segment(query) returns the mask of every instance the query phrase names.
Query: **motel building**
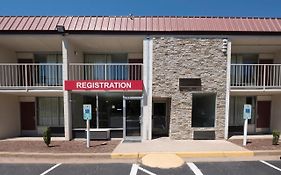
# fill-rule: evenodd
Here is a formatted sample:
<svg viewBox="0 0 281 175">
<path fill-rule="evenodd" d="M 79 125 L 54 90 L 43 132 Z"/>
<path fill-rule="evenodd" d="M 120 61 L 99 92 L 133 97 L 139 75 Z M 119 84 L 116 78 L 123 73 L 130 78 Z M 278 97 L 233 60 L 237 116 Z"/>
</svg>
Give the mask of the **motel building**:
<svg viewBox="0 0 281 175">
<path fill-rule="evenodd" d="M 132 140 L 148 140 L 161 137 L 169 137 L 173 139 L 228 139 L 232 134 L 243 134 L 243 104 L 252 104 L 252 112 L 248 130 L 248 134 L 264 134 L 281 129 L 281 18 L 219 17 L 118 16 L 0 16 L 0 139 L 23 136 L 41 136 L 46 127 L 51 127 L 53 136 L 61 136 L 68 140 L 75 138 L 85 138 L 86 123 L 83 119 L 83 104 L 90 104 L 92 109 L 92 118 L 90 122 L 91 138 L 98 139 L 118 138 Z"/>
</svg>

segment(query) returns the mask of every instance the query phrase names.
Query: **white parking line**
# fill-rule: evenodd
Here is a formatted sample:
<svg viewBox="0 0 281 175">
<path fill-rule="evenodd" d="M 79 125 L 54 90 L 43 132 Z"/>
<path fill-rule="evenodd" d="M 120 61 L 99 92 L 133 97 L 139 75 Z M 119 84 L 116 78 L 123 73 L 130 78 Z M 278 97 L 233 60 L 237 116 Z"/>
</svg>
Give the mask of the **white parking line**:
<svg viewBox="0 0 281 175">
<path fill-rule="evenodd" d="M 138 170 L 140 170 L 150 175 L 156 175 L 156 174 L 149 171 L 143 168 L 136 164 L 133 164 L 130 172 L 130 175 L 137 175 Z"/>
<path fill-rule="evenodd" d="M 130 175 L 136 175 L 139 167 L 139 165 L 135 164 L 133 164 L 131 168 Z"/>
<path fill-rule="evenodd" d="M 156 175 L 156 174 L 149 171 L 141 167 L 138 168 L 138 169 L 150 175 Z"/>
<path fill-rule="evenodd" d="M 198 170 L 198 168 L 195 164 L 191 162 L 187 162 L 187 164 L 191 170 L 192 170 L 195 175 L 203 175 L 203 174 L 200 170 L 199 168 Z"/>
<path fill-rule="evenodd" d="M 58 163 L 60 164 L 57 164 L 53 166 L 47 170 L 40 174 L 41 175 L 45 175 L 56 168 L 62 164 L 63 163 Z"/>
<path fill-rule="evenodd" d="M 262 163 L 267 165 L 281 172 L 281 169 L 265 161 L 261 160 L 259 161 L 262 162 Z"/>
</svg>

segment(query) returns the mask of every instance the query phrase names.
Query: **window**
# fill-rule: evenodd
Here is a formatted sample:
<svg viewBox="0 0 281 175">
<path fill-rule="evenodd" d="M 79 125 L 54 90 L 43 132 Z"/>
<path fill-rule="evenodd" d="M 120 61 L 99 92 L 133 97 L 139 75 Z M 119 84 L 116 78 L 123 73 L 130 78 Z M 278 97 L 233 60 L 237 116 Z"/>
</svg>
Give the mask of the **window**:
<svg viewBox="0 0 281 175">
<path fill-rule="evenodd" d="M 128 67 L 123 65 L 125 65 L 128 63 L 127 54 L 89 54 L 85 55 L 85 63 L 92 63 L 97 65 L 93 65 L 93 68 L 87 67 L 85 73 L 86 73 L 85 77 L 91 77 L 92 79 L 99 80 L 105 80 L 103 79 L 112 80 L 124 80 L 128 79 Z M 107 64 L 106 66 L 104 65 Z"/>
<path fill-rule="evenodd" d="M 97 120 L 99 123 L 99 128 L 122 128 L 123 126 L 123 93 L 117 92 L 110 92 L 106 93 L 99 93 L 85 94 L 73 93 L 72 96 L 72 120 L 73 128 L 85 128 L 85 122 L 83 119 L 83 112 L 82 110 L 83 104 L 91 104 L 92 106 L 92 119 L 90 123 L 91 128 L 97 128 Z M 126 93 L 126 95 L 136 96 L 140 96 L 142 94 L 138 93 Z M 97 114 L 97 110 L 98 112 L 98 117 Z M 97 99 L 98 96 L 98 101 Z"/>
<path fill-rule="evenodd" d="M 212 93 L 194 93 L 196 94 L 192 94 L 192 127 L 214 127 L 215 119 L 216 98 L 216 94 Z"/>
<path fill-rule="evenodd" d="M 62 63 L 62 55 L 60 54 L 36 54 L 34 55 L 35 59 L 35 63 L 43 64 L 34 68 L 37 74 L 35 77 L 35 78 L 39 80 L 35 80 L 40 84 L 36 84 L 39 86 L 54 85 L 62 85 L 62 67 L 60 66 L 56 66 L 56 64 L 61 63 Z"/>
<path fill-rule="evenodd" d="M 61 126 L 62 127 L 64 126 L 63 107 L 63 98 L 61 97 L 38 97 L 37 100 L 38 119 L 38 125 L 41 126 L 57 127 Z"/>
<path fill-rule="evenodd" d="M 243 116 L 244 104 L 251 104 L 252 106 L 252 117 L 249 121 L 249 124 L 255 124 L 256 98 L 257 97 L 251 96 L 246 96 L 248 97 L 242 96 L 231 96 L 230 99 L 229 119 L 229 126 L 243 126 L 244 122 Z"/>
</svg>

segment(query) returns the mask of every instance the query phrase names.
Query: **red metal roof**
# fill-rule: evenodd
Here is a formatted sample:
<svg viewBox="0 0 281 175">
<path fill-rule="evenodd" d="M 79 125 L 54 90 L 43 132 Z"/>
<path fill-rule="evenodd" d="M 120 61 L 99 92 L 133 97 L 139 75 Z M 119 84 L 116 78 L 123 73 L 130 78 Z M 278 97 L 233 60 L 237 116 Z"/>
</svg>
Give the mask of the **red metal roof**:
<svg viewBox="0 0 281 175">
<path fill-rule="evenodd" d="M 118 31 L 161 32 L 180 32 L 184 31 L 189 32 L 196 31 L 205 32 L 203 31 L 216 32 L 281 32 L 281 18 L 233 17 L 186 17 L 170 16 L 172 17 L 164 16 L 134 16 L 132 17 L 124 16 L 55 16 L 0 16 L 0 31 L 56 31 L 56 25 L 64 25 L 67 31 L 76 31 L 80 30 L 85 31 Z"/>
</svg>

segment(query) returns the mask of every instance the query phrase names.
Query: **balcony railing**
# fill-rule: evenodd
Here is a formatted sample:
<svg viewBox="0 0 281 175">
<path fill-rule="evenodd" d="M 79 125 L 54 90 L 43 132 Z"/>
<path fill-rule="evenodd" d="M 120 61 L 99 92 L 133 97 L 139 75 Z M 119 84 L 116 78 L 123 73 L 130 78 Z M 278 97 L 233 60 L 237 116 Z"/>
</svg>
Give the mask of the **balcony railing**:
<svg viewBox="0 0 281 175">
<path fill-rule="evenodd" d="M 72 80 L 142 80 L 142 64 L 101 64 L 81 63 L 71 63 L 69 66 L 69 79 Z"/>
<path fill-rule="evenodd" d="M 31 89 L 58 88 L 62 88 L 63 83 L 62 80 L 62 64 L 0 64 L 0 89 Z"/>
<path fill-rule="evenodd" d="M 62 64 L 49 63 L 47 64 L 0 64 L 0 89 L 4 90 L 15 89 L 26 89 L 24 90 L 33 89 L 62 89 L 63 85 Z M 70 63 L 69 66 L 69 79 L 72 80 L 142 80 L 142 64 L 98 64 L 76 63 Z"/>
<path fill-rule="evenodd" d="M 276 89 L 281 88 L 281 64 L 232 64 L 231 67 L 231 88 L 234 89 L 243 89 L 247 88 L 256 89 Z"/>
</svg>

